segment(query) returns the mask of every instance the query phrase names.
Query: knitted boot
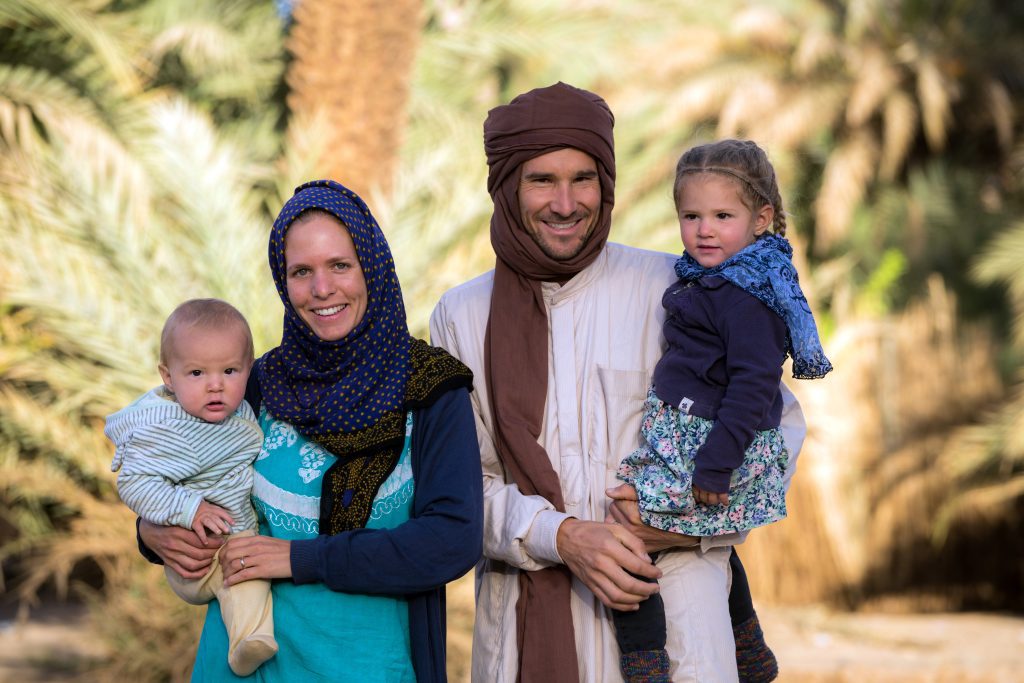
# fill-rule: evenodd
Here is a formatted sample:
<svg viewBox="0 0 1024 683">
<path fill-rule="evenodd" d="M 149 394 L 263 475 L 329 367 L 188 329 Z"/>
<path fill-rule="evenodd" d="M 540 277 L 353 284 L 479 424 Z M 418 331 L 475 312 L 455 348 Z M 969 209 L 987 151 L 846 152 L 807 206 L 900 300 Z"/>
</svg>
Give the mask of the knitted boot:
<svg viewBox="0 0 1024 683">
<path fill-rule="evenodd" d="M 620 658 L 620 665 L 625 683 L 670 683 L 669 672 L 669 659 L 665 649 L 656 650 L 641 650 L 623 653 Z"/>
<path fill-rule="evenodd" d="M 768 683 L 775 680 L 778 675 L 778 664 L 774 654 L 766 642 L 756 614 L 755 614 L 741 624 L 734 626 L 737 665 L 740 683 Z"/>
</svg>

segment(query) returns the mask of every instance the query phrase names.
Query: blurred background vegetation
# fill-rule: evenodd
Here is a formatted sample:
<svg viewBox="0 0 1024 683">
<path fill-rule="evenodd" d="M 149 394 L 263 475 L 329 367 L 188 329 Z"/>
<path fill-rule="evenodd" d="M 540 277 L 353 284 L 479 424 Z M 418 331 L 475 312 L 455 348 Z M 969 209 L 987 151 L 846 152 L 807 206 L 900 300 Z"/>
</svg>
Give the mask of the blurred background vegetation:
<svg viewBox="0 0 1024 683">
<path fill-rule="evenodd" d="M 931 610 L 1024 610 L 1024 5 L 1006 0 L 719 0 L 391 0 L 6 0 L 0 4 L 0 589 L 27 609 L 52 593 L 89 602 L 94 631 L 108 652 L 82 673 L 90 679 L 177 680 L 188 674 L 200 613 L 176 600 L 135 550 L 132 516 L 117 499 L 102 419 L 156 383 L 157 338 L 165 315 L 185 297 L 218 296 L 237 304 L 253 324 L 258 353 L 276 343 L 282 314 L 264 262 L 271 219 L 297 183 L 331 176 L 364 195 L 392 243 L 414 331 L 422 337 L 431 308 L 444 290 L 493 266 L 481 127 L 488 109 L 528 89 L 562 80 L 604 95 L 615 113 L 619 176 L 612 240 L 674 252 L 679 249 L 669 187 L 675 160 L 691 144 L 725 136 L 752 137 L 768 150 L 779 172 L 799 265 L 837 370 L 824 381 L 794 384 L 811 424 L 787 520 L 754 535 L 742 549 L 758 602 Z M 461 677 L 472 605 L 453 603 L 453 675 Z"/>
</svg>

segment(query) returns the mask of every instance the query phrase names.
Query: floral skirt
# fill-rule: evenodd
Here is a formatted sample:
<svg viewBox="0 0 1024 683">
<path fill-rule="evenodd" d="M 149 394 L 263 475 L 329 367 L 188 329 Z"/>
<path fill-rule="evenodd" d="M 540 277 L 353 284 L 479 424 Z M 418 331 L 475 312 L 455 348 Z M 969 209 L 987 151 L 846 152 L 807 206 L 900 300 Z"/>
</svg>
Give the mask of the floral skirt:
<svg viewBox="0 0 1024 683">
<path fill-rule="evenodd" d="M 641 517 L 648 526 L 677 533 L 698 536 L 711 536 L 747 530 L 783 519 L 786 515 L 785 493 L 783 479 L 789 457 L 780 428 L 755 432 L 753 441 L 746 451 L 742 465 L 732 472 L 728 505 L 695 503 L 692 492 L 692 482 L 696 454 L 714 425 L 714 421 L 684 414 L 659 399 L 652 388 L 648 391 L 641 431 L 645 445 L 628 455 L 619 466 L 617 476 L 637 490 Z"/>
</svg>

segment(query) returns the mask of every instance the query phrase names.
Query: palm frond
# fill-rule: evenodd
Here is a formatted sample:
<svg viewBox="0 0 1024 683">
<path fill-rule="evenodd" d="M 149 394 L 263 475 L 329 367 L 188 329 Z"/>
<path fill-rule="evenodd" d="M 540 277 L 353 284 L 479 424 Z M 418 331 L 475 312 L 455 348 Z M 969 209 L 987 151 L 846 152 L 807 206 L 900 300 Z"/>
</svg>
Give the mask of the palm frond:
<svg viewBox="0 0 1024 683">
<path fill-rule="evenodd" d="M 1024 307 L 1024 279 L 1021 275 L 1021 265 L 1024 261 L 1024 221 L 1018 221 L 1007 230 L 995 238 L 981 253 L 972 269 L 973 275 L 983 282 L 990 283 L 1000 281 L 1006 284 L 1014 298 Z"/>
<path fill-rule="evenodd" d="M 921 105 L 921 115 L 926 139 L 931 148 L 936 151 L 942 150 L 946 142 L 949 128 L 952 122 L 952 105 L 958 94 L 958 89 L 955 83 L 945 75 L 934 57 L 926 54 L 917 64 L 917 85 L 918 95 Z"/>
<path fill-rule="evenodd" d="M 1004 152 L 1009 152 L 1013 144 L 1013 126 L 1015 105 L 1006 85 L 995 79 L 986 79 L 985 89 L 989 102 L 989 112 L 993 122 L 999 144 Z"/>
<path fill-rule="evenodd" d="M 781 96 L 779 106 L 775 108 L 767 108 L 767 113 L 756 109 L 749 128 L 749 137 L 760 142 L 770 149 L 784 151 L 797 149 L 816 131 L 824 132 L 833 128 L 842 115 L 846 94 L 843 84 L 822 83 L 811 86 L 787 88 Z"/>
<path fill-rule="evenodd" d="M 886 97 L 883 112 L 883 127 L 881 159 L 879 166 L 879 177 L 886 181 L 893 181 L 906 160 L 917 133 L 919 121 L 917 108 L 913 99 L 907 93 L 898 90 L 891 93 Z"/>
<path fill-rule="evenodd" d="M 825 27 L 811 26 L 802 35 L 796 45 L 793 53 L 792 64 L 794 73 L 801 79 L 811 77 L 814 73 L 826 71 L 830 63 L 839 61 L 841 52 L 841 44 L 836 35 Z"/>
<path fill-rule="evenodd" d="M 815 249 L 820 254 L 825 254 L 842 240 L 847 233 L 854 211 L 864 196 L 874 175 L 877 164 L 878 149 L 877 142 L 868 131 L 860 131 L 853 134 L 851 138 L 842 142 L 831 154 L 824 170 L 821 189 L 817 199 L 815 212 L 816 218 Z"/>
<path fill-rule="evenodd" d="M 854 78 L 846 111 L 846 123 L 855 128 L 863 125 L 876 114 L 887 96 L 898 86 L 900 75 L 890 60 L 890 55 L 877 46 L 869 46 L 864 50 L 857 53 L 857 62 L 850 65 Z"/>
<path fill-rule="evenodd" d="M 124 47 L 131 45 L 126 29 L 130 29 L 116 13 L 101 13 L 101 6 L 90 0 L 45 1 L 29 0 L 8 0 L 6 11 L 15 24 L 32 25 L 36 31 L 40 25 L 54 27 L 52 39 L 84 46 L 95 55 L 122 95 L 137 94 L 142 89 L 134 58 Z"/>
</svg>

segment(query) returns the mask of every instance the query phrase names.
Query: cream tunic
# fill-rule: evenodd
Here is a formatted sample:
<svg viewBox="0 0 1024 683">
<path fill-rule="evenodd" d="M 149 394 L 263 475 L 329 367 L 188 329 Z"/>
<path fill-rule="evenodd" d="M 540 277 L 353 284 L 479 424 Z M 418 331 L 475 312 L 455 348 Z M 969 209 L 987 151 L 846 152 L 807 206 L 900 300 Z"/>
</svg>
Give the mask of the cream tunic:
<svg viewBox="0 0 1024 683">
<path fill-rule="evenodd" d="M 565 284 L 543 283 L 543 294 L 549 321 L 549 378 L 541 440 L 558 474 L 567 508 L 563 514 L 540 496 L 525 496 L 507 479 L 492 442 L 493 427 L 485 380 L 483 339 L 489 314 L 493 271 L 446 292 L 431 317 L 431 339 L 473 369 L 475 377 L 472 398 L 483 465 L 485 510 L 484 557 L 476 568 L 477 596 L 472 668 L 474 681 L 514 682 L 517 669 L 516 615 L 519 569 L 533 570 L 561 562 L 556 546 L 556 529 L 566 517 L 602 521 L 609 503 L 604 491 L 621 483 L 614 476 L 620 460 L 639 445 L 643 401 L 663 348 L 661 295 L 674 278 L 674 256 L 608 244 L 593 264 Z M 728 546 L 744 539 L 734 535 L 703 539 L 703 552 L 665 552 L 658 563 L 664 574 L 660 588 L 666 604 L 673 680 L 728 681 L 736 679 L 734 646 L 728 612 Z M 571 602 L 581 682 L 621 682 L 616 642 L 609 613 L 582 582 L 574 579 Z M 784 390 L 783 430 L 793 454 L 789 477 L 805 433 L 802 414 L 791 393 Z"/>
</svg>

